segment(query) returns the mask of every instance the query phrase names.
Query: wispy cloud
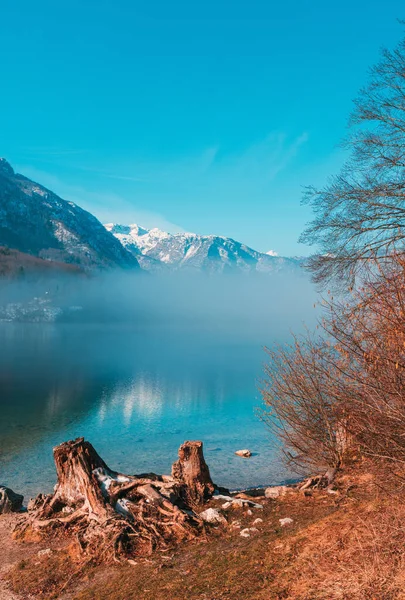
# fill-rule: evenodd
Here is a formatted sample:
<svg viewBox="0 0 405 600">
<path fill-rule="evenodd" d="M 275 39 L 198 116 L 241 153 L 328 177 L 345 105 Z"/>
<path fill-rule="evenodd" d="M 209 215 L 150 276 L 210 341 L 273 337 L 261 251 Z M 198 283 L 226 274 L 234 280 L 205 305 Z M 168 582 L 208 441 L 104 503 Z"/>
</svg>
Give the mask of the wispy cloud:
<svg viewBox="0 0 405 600">
<path fill-rule="evenodd" d="M 194 157 L 187 157 L 164 163 L 153 163 L 135 166 L 140 178 L 151 182 L 151 188 L 159 193 L 180 194 L 189 194 L 190 202 L 194 198 L 200 198 L 204 195 L 211 198 L 215 197 L 219 202 L 228 200 L 233 196 L 250 201 L 257 195 L 271 193 L 272 184 L 290 165 L 309 138 L 308 133 L 304 132 L 291 140 L 285 133 L 272 133 L 262 140 L 237 153 L 222 152 L 220 147 L 210 148 Z"/>
<path fill-rule="evenodd" d="M 270 134 L 262 140 L 237 153 L 223 152 L 220 146 L 208 148 L 193 156 L 179 157 L 175 159 L 162 162 L 156 161 L 136 161 L 120 172 L 114 173 L 108 171 L 88 169 L 105 177 L 119 180 L 149 183 L 154 187 L 159 186 L 163 189 L 175 187 L 180 191 L 186 187 L 198 189 L 201 184 L 206 185 L 218 186 L 221 190 L 229 184 L 238 186 L 241 181 L 248 181 L 250 186 L 254 187 L 257 182 L 269 182 L 274 180 L 282 171 L 286 169 L 302 147 L 308 140 L 308 134 L 304 132 L 292 140 L 283 132 L 275 132 Z"/>
<path fill-rule="evenodd" d="M 291 137 L 282 132 L 273 132 L 261 140 L 237 152 L 229 152 L 219 146 L 208 147 L 195 154 L 164 161 L 129 158 L 117 166 L 117 161 L 95 168 L 84 160 L 76 161 L 68 159 L 68 149 L 65 162 L 60 151 L 54 161 L 48 160 L 43 170 L 28 166 L 33 162 L 18 167 L 21 172 L 51 189 L 64 198 L 71 200 L 93 213 L 103 222 L 137 223 L 148 228 L 157 227 L 173 233 L 183 231 L 183 227 L 171 221 L 171 217 L 182 221 L 185 229 L 193 228 L 199 233 L 218 233 L 233 236 L 239 236 L 243 215 L 252 222 L 255 206 L 278 203 L 277 186 L 281 177 L 288 173 L 292 163 L 308 139 L 306 131 Z M 58 173 L 62 161 L 69 173 L 56 177 L 49 172 Z M 85 185 L 77 185 L 73 182 L 86 180 Z M 198 221 L 204 223 L 198 231 Z M 254 232 L 250 231 L 249 237 L 254 239 Z M 39 164 L 43 155 L 39 154 Z"/>
</svg>

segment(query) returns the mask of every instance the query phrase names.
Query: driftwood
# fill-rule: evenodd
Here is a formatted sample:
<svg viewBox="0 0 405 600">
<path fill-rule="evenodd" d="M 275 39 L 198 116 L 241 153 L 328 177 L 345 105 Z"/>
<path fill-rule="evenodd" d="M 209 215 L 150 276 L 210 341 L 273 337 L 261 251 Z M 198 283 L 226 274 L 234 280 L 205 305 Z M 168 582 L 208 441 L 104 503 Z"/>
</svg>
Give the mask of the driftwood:
<svg viewBox="0 0 405 600">
<path fill-rule="evenodd" d="M 202 442 L 184 442 L 179 451 L 179 460 L 173 465 L 172 476 L 160 476 L 155 474 L 125 475 L 111 470 L 97 453 L 91 444 L 82 438 L 66 442 L 53 449 L 57 475 L 57 482 L 53 495 L 40 495 L 28 505 L 29 513 L 28 519 L 17 526 L 16 536 L 22 538 L 29 536 L 34 530 L 42 535 L 59 534 L 74 535 L 83 554 L 103 560 L 118 560 L 133 555 L 148 555 L 157 548 L 165 548 L 182 540 L 196 537 L 202 529 L 202 523 L 194 509 L 212 495 L 215 489 L 202 453 Z"/>
<path fill-rule="evenodd" d="M 331 489 L 339 469 L 336 466 L 335 468 L 331 467 L 322 475 L 313 476 L 308 478 L 298 486 L 299 491 L 304 491 L 310 489 L 321 489 L 325 488 L 327 489 Z"/>
</svg>

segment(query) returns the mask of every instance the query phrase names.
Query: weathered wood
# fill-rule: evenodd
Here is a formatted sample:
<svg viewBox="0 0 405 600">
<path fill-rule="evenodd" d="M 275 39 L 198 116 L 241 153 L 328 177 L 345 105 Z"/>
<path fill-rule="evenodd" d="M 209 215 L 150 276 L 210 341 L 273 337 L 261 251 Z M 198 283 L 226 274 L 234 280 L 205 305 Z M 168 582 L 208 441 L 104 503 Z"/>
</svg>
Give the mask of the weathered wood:
<svg viewBox="0 0 405 600">
<path fill-rule="evenodd" d="M 83 438 L 77 438 L 76 440 L 66 442 L 54 448 L 54 458 L 57 474 L 57 485 L 48 509 L 55 510 L 62 507 L 74 507 L 79 506 L 89 512 L 89 516 L 98 520 L 108 518 L 108 511 L 101 490 L 96 480 L 94 473 L 98 468 L 106 472 L 110 472 L 109 468 L 97 453 L 92 445 Z"/>
<path fill-rule="evenodd" d="M 184 442 L 179 451 L 179 460 L 173 466 L 173 476 L 161 476 L 154 474 L 124 475 L 110 469 L 97 453 L 91 444 L 82 438 L 66 442 L 53 449 L 58 481 L 53 495 L 45 496 L 41 495 L 29 504 L 29 521 L 17 527 L 17 535 L 23 537 L 31 528 L 43 536 L 60 532 L 75 535 L 83 552 L 101 560 L 118 559 L 130 555 L 144 555 L 159 547 L 164 548 L 183 539 L 188 539 L 197 536 L 203 524 L 192 509 L 195 504 L 202 501 L 213 493 L 214 487 L 203 455 L 201 442 Z"/>
<path fill-rule="evenodd" d="M 179 459 L 172 465 L 172 474 L 173 478 L 185 484 L 186 491 L 191 500 L 198 503 L 207 499 L 213 494 L 215 487 L 212 481 L 209 470 L 203 455 L 203 443 L 200 441 L 187 441 L 179 447 Z"/>
</svg>

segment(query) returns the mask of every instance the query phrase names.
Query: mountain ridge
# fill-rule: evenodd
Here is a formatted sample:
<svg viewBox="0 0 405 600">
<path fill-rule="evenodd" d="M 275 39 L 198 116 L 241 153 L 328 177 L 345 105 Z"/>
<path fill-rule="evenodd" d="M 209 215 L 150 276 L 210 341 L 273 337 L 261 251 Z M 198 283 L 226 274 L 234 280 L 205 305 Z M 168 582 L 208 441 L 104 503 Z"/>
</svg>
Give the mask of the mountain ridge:
<svg viewBox="0 0 405 600">
<path fill-rule="evenodd" d="M 0 157 L 0 247 L 4 247 L 48 261 L 76 265 L 87 271 L 113 268 L 142 269 L 151 272 L 181 270 L 189 270 L 219 273 L 244 272 L 275 273 L 289 271 L 297 272 L 305 259 L 298 257 L 280 257 L 273 249 L 266 253 L 260 252 L 232 238 L 218 235 L 202 235 L 194 233 L 169 233 L 156 228 L 148 229 L 137 224 L 125 225 L 114 223 L 103 225 L 96 217 L 73 202 L 63 199 L 47 188 L 14 171 L 6 159 Z"/>
<path fill-rule="evenodd" d="M 102 269 L 116 267 L 138 269 L 139 265 L 134 255 L 126 250 L 113 235 L 106 230 L 97 218 L 74 203 L 61 198 L 50 190 L 20 174 L 16 173 L 6 159 L 0 158 L 0 246 L 8 247 L 39 258 L 73 264 L 77 264 L 86 269 Z"/>
<path fill-rule="evenodd" d="M 115 236 L 127 250 L 135 256 L 143 268 L 150 271 L 159 270 L 173 270 L 188 269 L 218 272 L 233 272 L 237 271 L 250 272 L 265 272 L 296 271 L 302 264 L 304 259 L 299 257 L 280 257 L 273 252 L 268 254 L 257 251 L 242 243 L 228 237 L 215 235 L 203 235 L 192 233 L 168 233 L 157 228 L 147 229 L 136 224 L 128 225 L 108 223 L 104 227 Z"/>
</svg>

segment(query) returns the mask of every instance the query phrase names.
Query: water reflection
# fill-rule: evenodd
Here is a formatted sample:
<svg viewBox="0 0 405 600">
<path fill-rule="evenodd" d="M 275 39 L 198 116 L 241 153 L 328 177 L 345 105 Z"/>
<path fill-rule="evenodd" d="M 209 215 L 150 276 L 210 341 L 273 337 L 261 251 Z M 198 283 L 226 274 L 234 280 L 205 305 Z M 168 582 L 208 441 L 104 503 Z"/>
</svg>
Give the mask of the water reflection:
<svg viewBox="0 0 405 600">
<path fill-rule="evenodd" d="M 130 472 L 154 471 L 169 472 L 171 463 L 175 460 L 178 446 L 186 439 L 203 439 L 209 464 L 215 480 L 224 485 L 237 487 L 281 481 L 286 474 L 277 457 L 274 445 L 254 412 L 259 402 L 256 384 L 263 356 L 260 344 L 216 337 L 184 332 L 173 336 L 173 332 L 143 331 L 127 327 L 30 325 L 5 325 L 0 328 L 0 481 L 28 496 L 51 488 L 55 478 L 51 448 L 62 441 L 83 435 L 93 443 L 105 460 L 115 468 Z M 247 461 L 234 456 L 234 451 L 241 447 L 251 447 L 258 455 Z"/>
</svg>

